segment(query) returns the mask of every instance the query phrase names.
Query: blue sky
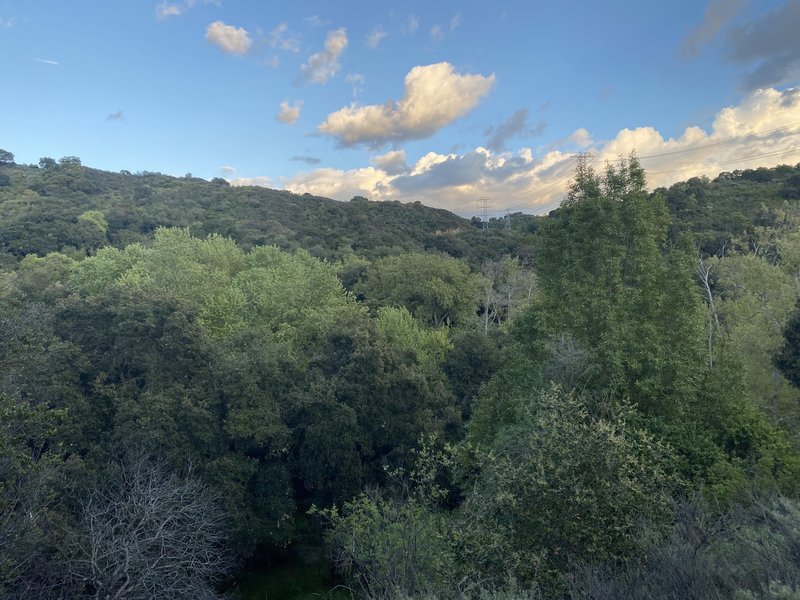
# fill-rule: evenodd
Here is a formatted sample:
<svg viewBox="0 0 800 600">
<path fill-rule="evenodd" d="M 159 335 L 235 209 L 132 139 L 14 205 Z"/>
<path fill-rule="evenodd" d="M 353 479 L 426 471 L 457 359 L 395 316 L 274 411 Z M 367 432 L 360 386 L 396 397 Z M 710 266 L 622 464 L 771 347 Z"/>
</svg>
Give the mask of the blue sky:
<svg viewBox="0 0 800 600">
<path fill-rule="evenodd" d="M 354 195 L 425 203 L 471 215 L 479 197 L 490 197 L 493 211 L 547 212 L 561 198 L 577 151 L 591 151 L 598 164 L 635 149 L 643 158 L 652 186 L 729 169 L 800 162 L 800 0 L 724 0 L 521 2 L 312 2 L 276 3 L 231 0 L 0 0 L 0 54 L 5 58 L 0 84 L 0 147 L 14 152 L 18 162 L 35 163 L 42 156 L 78 155 L 86 165 L 111 170 L 152 171 L 229 179 L 233 184 L 258 184 L 347 200 Z"/>
</svg>

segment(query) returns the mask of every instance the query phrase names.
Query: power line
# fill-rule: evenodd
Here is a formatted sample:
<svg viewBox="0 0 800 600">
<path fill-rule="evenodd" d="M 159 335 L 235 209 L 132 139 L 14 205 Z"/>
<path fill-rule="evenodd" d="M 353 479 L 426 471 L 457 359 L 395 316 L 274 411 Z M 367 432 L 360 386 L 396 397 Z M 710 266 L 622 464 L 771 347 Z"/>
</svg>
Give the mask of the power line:
<svg viewBox="0 0 800 600">
<path fill-rule="evenodd" d="M 702 169 L 708 167 L 724 166 L 724 165 L 758 159 L 778 156 L 796 151 L 800 151 L 800 146 L 796 146 L 788 149 L 757 155 L 723 161 L 715 163 L 706 163 L 698 165 L 694 165 L 663 171 L 653 171 L 647 173 L 654 175 L 666 174 L 694 169 Z"/>
<path fill-rule="evenodd" d="M 661 157 L 674 155 L 714 147 L 738 141 L 740 141 L 792 128 L 800 125 L 799 121 L 776 128 L 744 135 L 727 139 L 712 143 L 694 147 L 638 157 L 641 160 Z"/>
</svg>

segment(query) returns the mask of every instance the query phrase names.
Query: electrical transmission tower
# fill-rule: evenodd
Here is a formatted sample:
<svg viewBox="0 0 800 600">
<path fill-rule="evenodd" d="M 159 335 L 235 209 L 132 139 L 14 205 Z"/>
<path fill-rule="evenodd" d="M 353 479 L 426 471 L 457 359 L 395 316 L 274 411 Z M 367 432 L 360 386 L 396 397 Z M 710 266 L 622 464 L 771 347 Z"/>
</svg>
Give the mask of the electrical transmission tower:
<svg viewBox="0 0 800 600">
<path fill-rule="evenodd" d="M 481 220 L 482 224 L 482 229 L 488 229 L 489 225 L 489 220 L 490 206 L 491 200 L 487 197 L 482 197 L 477 200 L 478 211 L 478 215 Z"/>
</svg>

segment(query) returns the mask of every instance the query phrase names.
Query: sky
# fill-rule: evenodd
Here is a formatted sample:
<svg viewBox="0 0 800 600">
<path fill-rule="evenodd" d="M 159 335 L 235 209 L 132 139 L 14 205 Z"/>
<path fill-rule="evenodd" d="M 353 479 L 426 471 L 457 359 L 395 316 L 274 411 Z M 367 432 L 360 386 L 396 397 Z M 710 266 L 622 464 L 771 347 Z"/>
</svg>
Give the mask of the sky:
<svg viewBox="0 0 800 600">
<path fill-rule="evenodd" d="M 800 0 L 595 0 L 470 2 L 296 1 L 292 3 L 219 0 L 0 0 L 0 148 L 14 152 L 17 162 L 35 164 L 42 157 L 78 156 L 86 166 L 115 171 L 155 171 L 178 176 L 223 177 L 234 185 L 259 185 L 346 200 L 358 195 L 374 200 L 418 201 L 466 216 L 475 215 L 486 197 L 493 217 L 510 212 L 547 213 L 563 198 L 578 152 L 589 152 L 596 168 L 636 151 L 646 169 L 651 188 L 722 171 L 800 162 Z"/>
</svg>

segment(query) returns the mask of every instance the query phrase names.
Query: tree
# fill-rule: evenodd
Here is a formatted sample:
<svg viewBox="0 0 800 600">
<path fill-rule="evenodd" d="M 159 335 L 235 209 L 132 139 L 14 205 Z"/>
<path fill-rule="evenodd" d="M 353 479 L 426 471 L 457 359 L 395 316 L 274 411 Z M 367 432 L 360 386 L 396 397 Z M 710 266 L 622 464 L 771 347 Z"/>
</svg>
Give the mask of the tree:
<svg viewBox="0 0 800 600">
<path fill-rule="evenodd" d="M 0 165 L 14 164 L 14 154 L 9 151 L 0 148 Z"/>
<path fill-rule="evenodd" d="M 462 550 L 461 561 L 485 577 L 501 577 L 510 574 L 524 581 L 538 581 L 556 586 L 572 561 L 583 560 L 593 561 L 610 559 L 633 560 L 644 518 L 661 526 L 670 516 L 673 457 L 669 449 L 637 425 L 637 414 L 629 407 L 623 407 L 604 418 L 593 416 L 582 398 L 555 389 L 533 394 L 521 401 L 515 422 L 501 429 L 489 444 L 474 447 L 478 462 L 478 472 L 460 512 L 461 522 L 457 543 Z"/>
<path fill-rule="evenodd" d="M 541 225 L 536 265 L 539 287 L 534 309 L 541 330 L 547 337 L 566 333 L 596 357 L 599 368 L 591 386 L 633 398 L 642 408 L 663 414 L 680 412 L 680 405 L 693 395 L 702 378 L 705 361 L 703 357 L 703 309 L 700 294 L 694 282 L 695 253 L 688 240 L 682 239 L 671 248 L 667 240 L 668 213 L 661 196 L 650 197 L 646 190 L 644 173 L 636 158 L 609 165 L 602 176 L 597 175 L 584 160 L 579 162 L 568 197 L 560 209 Z"/>
<path fill-rule="evenodd" d="M 387 257 L 377 261 L 367 271 L 365 279 L 354 288 L 356 292 L 364 295 L 371 307 L 386 306 L 403 306 L 419 320 L 434 327 L 448 325 L 463 325 L 475 316 L 478 304 L 481 284 L 479 276 L 472 273 L 466 263 L 445 255 L 435 254 L 412 253 Z"/>
<path fill-rule="evenodd" d="M 84 581 L 88 592 L 96 598 L 154 598 L 175 599 L 194 598 L 211 600 L 219 597 L 213 587 L 232 565 L 226 546 L 226 519 L 216 500 L 208 497 L 203 486 L 191 477 L 180 477 L 170 472 L 164 465 L 150 460 L 143 454 L 135 454 L 123 461 L 117 481 L 93 490 L 83 507 L 83 525 L 78 544 L 75 578 Z"/>
</svg>

